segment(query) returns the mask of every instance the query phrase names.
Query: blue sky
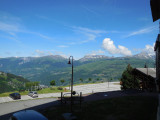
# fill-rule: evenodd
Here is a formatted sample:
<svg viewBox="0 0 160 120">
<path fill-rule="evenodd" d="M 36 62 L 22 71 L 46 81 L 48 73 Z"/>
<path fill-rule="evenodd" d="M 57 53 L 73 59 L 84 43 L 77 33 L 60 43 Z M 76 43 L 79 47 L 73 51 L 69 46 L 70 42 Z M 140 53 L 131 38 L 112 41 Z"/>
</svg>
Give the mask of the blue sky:
<svg viewBox="0 0 160 120">
<path fill-rule="evenodd" d="M 20 57 L 35 56 L 35 57 L 47 55 L 61 55 L 67 57 L 71 55 L 76 59 L 78 59 L 86 55 L 94 55 L 119 56 L 124 56 L 133 55 L 144 51 L 153 54 L 154 43 L 156 39 L 158 32 L 158 21 L 152 23 L 152 17 L 150 7 L 150 0 L 0 0 L 0 41 L 1 45 L 0 50 L 0 57 Z"/>
</svg>

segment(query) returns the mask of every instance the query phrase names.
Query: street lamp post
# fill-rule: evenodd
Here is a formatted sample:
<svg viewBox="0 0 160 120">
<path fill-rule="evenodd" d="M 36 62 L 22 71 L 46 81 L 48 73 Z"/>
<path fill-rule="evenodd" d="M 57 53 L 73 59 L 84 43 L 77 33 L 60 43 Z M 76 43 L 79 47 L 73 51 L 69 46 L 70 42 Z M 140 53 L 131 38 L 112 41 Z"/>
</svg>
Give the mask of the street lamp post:
<svg viewBox="0 0 160 120">
<path fill-rule="evenodd" d="M 71 86 L 71 111 L 72 113 L 72 109 L 73 99 L 73 94 L 72 96 L 73 92 L 73 56 L 70 56 L 69 59 L 68 64 L 72 64 L 72 73 Z M 72 63 L 70 59 L 70 58 L 72 58 Z"/>
</svg>

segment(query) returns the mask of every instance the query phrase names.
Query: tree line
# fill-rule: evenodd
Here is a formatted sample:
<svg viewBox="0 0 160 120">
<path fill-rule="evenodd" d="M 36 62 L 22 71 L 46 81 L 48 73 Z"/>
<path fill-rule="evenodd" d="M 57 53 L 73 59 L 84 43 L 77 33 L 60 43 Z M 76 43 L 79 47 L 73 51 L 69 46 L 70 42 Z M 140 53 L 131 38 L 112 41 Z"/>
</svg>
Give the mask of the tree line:
<svg viewBox="0 0 160 120">
<path fill-rule="evenodd" d="M 51 86 L 55 86 L 56 85 L 56 81 L 55 80 L 51 80 L 50 83 Z M 96 78 L 96 81 L 98 81 L 98 82 L 104 82 L 105 81 L 99 78 Z M 64 84 L 66 81 L 64 79 L 62 79 L 60 81 L 61 82 L 61 85 L 64 85 Z M 88 80 L 87 80 L 88 82 L 94 82 L 94 80 L 92 78 L 88 78 Z M 82 83 L 84 82 L 84 79 L 82 78 L 79 79 L 79 82 Z M 113 78 L 108 79 L 107 82 L 111 82 L 113 80 Z M 86 81 L 86 80 L 85 81 Z"/>
<path fill-rule="evenodd" d="M 39 83 L 41 82 L 37 81 L 34 81 L 36 82 L 26 82 L 25 84 L 25 88 L 28 90 L 32 90 L 30 91 L 35 90 L 39 89 Z"/>
</svg>

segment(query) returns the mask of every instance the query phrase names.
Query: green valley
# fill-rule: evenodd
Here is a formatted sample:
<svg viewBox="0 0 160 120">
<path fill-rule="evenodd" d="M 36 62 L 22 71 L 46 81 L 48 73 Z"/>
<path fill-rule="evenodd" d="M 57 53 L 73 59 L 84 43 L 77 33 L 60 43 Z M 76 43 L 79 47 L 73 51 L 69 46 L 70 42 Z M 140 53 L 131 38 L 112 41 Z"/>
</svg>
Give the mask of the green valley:
<svg viewBox="0 0 160 120">
<path fill-rule="evenodd" d="M 23 58 L 25 57 L 15 58 L 1 58 L 0 61 L 0 70 L 2 71 L 11 73 L 17 75 L 22 76 L 27 79 L 31 81 L 38 81 L 41 83 L 39 84 L 49 85 L 49 84 L 51 80 L 55 80 L 56 81 L 56 85 L 62 85 L 61 80 L 65 80 L 66 81 L 62 84 L 65 85 L 69 84 L 71 77 L 71 65 L 68 65 L 68 59 L 65 58 L 61 56 L 57 55 L 53 56 L 52 54 L 52 56 L 34 57 L 29 57 Z M 100 56 L 96 55 L 98 56 L 85 57 L 81 59 L 77 60 L 74 60 L 74 83 L 81 83 L 83 80 L 83 83 L 93 82 L 100 81 L 107 81 L 112 79 L 114 81 L 118 81 L 118 80 L 121 76 L 122 73 L 128 64 L 130 64 L 133 68 L 136 67 L 144 67 L 144 64 L 147 63 L 149 67 L 154 67 L 154 59 L 150 58 L 140 57 L 142 58 L 136 57 L 117 57 L 117 58 L 102 56 Z M 88 79 L 91 78 L 90 80 Z"/>
</svg>

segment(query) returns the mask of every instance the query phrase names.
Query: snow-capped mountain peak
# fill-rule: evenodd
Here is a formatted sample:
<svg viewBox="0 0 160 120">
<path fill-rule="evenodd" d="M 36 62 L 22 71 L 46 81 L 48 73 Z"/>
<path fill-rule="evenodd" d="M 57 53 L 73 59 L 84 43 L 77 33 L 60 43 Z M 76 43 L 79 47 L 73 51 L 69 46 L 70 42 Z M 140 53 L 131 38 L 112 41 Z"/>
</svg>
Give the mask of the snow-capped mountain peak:
<svg viewBox="0 0 160 120">
<path fill-rule="evenodd" d="M 79 60 L 81 61 L 85 61 L 92 60 L 101 59 L 105 59 L 110 58 L 104 55 L 87 55 L 85 56 Z"/>
<path fill-rule="evenodd" d="M 155 54 L 151 54 L 146 52 L 142 52 L 133 56 L 134 57 L 142 59 L 154 59 L 155 58 Z"/>
</svg>

